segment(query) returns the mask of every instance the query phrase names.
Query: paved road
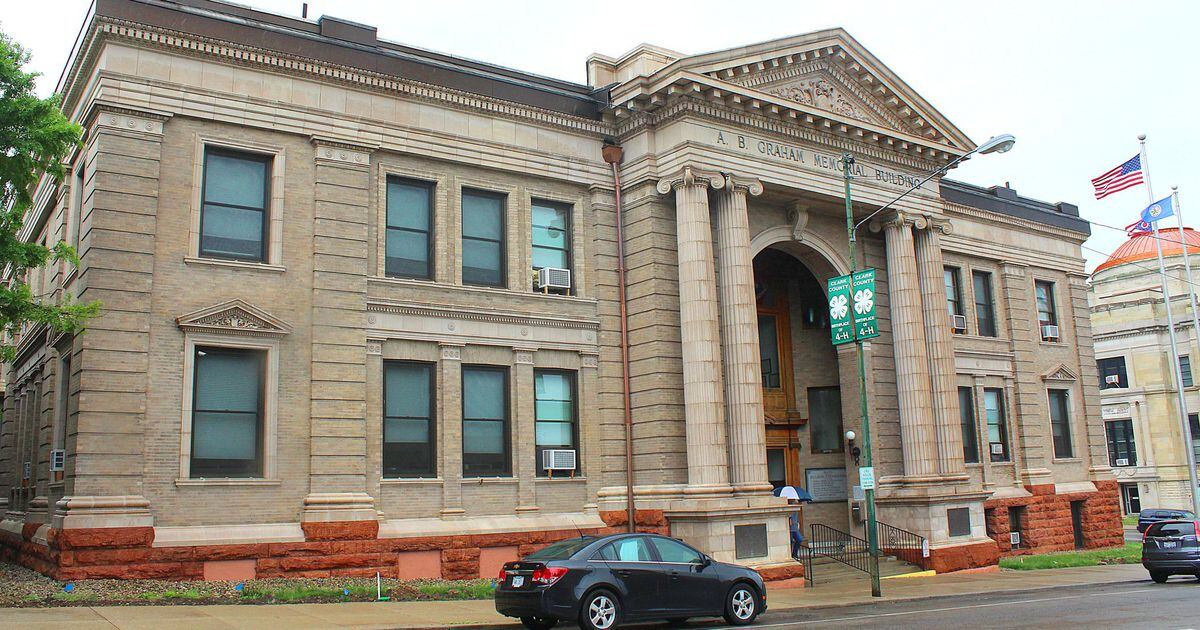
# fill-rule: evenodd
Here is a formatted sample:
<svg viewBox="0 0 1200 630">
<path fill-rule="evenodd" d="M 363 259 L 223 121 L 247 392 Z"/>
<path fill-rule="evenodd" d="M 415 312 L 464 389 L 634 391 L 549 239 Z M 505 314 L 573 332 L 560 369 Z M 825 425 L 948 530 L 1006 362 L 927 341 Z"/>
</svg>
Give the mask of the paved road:
<svg viewBox="0 0 1200 630">
<path fill-rule="evenodd" d="M 813 628 L 820 627 L 845 628 L 968 628 L 975 630 L 990 628 L 1124 628 L 1177 630 L 1200 628 L 1200 582 L 1196 578 L 1177 576 L 1162 586 L 1149 581 L 1077 587 L 1048 588 L 1032 592 L 941 597 L 924 600 L 887 602 L 820 609 L 801 609 L 770 612 L 760 617 L 753 629 Z M 730 628 L 715 622 L 690 622 L 686 628 L 723 629 Z"/>
</svg>

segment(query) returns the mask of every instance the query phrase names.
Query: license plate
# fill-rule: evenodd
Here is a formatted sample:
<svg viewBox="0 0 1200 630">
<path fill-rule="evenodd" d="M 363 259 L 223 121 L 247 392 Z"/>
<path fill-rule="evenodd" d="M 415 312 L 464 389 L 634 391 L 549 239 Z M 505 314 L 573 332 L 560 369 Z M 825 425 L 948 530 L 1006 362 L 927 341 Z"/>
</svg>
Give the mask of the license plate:
<svg viewBox="0 0 1200 630">
<path fill-rule="evenodd" d="M 1169 549 L 1178 547 L 1178 542 L 1172 541 L 1167 541 L 1162 543 L 1162 547 L 1165 549 Z"/>
<path fill-rule="evenodd" d="M 524 576 L 517 575 L 512 577 L 512 581 L 511 583 L 512 587 L 517 588 L 521 587 L 524 583 Z"/>
</svg>

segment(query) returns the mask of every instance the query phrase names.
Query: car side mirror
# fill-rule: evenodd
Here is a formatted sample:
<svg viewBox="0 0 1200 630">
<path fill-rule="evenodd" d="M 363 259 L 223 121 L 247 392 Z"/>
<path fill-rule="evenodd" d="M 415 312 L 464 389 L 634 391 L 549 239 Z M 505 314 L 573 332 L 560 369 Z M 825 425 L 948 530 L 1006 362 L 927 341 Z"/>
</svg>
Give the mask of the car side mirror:
<svg viewBox="0 0 1200 630">
<path fill-rule="evenodd" d="M 701 556 L 699 564 L 702 569 L 711 565 L 713 561 L 711 557 L 706 554 Z"/>
</svg>

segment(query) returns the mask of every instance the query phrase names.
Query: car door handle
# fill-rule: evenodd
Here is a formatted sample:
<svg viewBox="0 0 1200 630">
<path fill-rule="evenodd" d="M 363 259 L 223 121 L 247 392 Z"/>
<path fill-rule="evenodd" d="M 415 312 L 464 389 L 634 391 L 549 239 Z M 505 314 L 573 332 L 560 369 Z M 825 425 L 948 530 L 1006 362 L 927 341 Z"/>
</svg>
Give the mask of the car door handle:
<svg viewBox="0 0 1200 630">
<path fill-rule="evenodd" d="M 631 575 L 632 571 L 627 569 L 618 569 L 613 572 L 622 577 L 627 577 Z"/>
</svg>

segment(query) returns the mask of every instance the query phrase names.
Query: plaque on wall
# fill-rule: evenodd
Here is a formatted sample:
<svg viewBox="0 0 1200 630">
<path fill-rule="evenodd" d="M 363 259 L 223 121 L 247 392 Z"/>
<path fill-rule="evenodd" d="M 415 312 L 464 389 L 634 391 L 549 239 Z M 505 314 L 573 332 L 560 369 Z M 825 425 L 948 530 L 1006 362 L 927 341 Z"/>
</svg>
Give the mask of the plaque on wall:
<svg viewBox="0 0 1200 630">
<path fill-rule="evenodd" d="M 811 468 L 805 470 L 806 488 L 813 498 L 813 502 L 830 502 L 845 501 L 847 497 L 847 480 L 845 468 Z"/>
<path fill-rule="evenodd" d="M 767 526 L 763 524 L 749 524 L 747 525 L 739 525 L 734 527 L 735 539 L 735 551 L 737 559 L 766 557 L 768 553 L 767 536 Z"/>
</svg>

